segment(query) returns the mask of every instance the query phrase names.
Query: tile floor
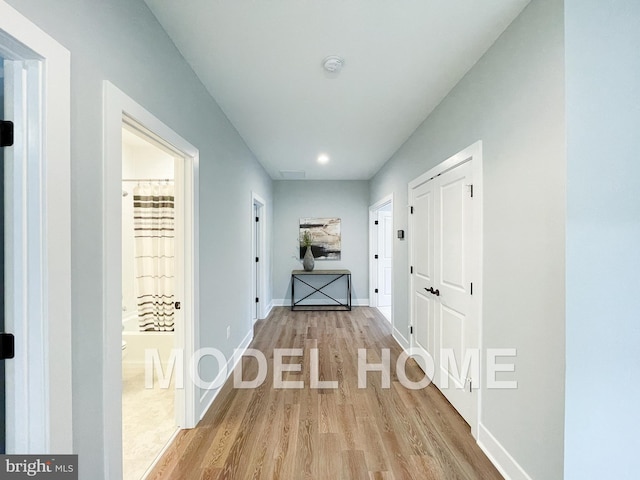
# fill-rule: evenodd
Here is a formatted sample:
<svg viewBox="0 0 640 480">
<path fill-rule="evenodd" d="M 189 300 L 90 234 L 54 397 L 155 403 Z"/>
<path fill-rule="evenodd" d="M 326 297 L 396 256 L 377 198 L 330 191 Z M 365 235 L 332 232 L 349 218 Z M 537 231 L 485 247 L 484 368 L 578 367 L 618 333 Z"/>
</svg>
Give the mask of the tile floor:
<svg viewBox="0 0 640 480">
<path fill-rule="evenodd" d="M 124 480 L 138 480 L 144 477 L 147 470 L 171 438 L 176 429 L 175 423 L 174 400 L 175 392 L 173 388 L 161 389 L 155 381 L 155 389 L 144 389 L 144 366 L 130 365 L 123 364 L 123 394 L 122 399 L 123 421 L 123 464 Z"/>
</svg>

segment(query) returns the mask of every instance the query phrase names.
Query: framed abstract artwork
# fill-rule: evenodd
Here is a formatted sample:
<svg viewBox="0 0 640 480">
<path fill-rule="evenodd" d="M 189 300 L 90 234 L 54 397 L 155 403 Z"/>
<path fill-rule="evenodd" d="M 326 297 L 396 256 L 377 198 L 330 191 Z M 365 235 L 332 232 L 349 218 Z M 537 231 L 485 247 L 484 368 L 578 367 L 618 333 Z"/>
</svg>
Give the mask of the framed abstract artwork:
<svg viewBox="0 0 640 480">
<path fill-rule="evenodd" d="M 306 232 L 311 240 L 311 247 L 315 260 L 341 260 L 341 222 L 340 218 L 301 218 L 299 228 L 300 258 L 303 259 L 306 249 L 303 240 Z"/>
</svg>

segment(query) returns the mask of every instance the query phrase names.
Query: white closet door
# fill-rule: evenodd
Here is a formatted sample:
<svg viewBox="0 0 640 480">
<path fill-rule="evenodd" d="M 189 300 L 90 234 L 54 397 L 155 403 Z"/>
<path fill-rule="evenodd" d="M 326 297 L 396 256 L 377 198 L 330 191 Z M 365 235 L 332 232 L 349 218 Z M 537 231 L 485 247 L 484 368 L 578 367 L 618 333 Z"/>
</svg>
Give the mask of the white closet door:
<svg viewBox="0 0 640 480">
<path fill-rule="evenodd" d="M 412 323 L 413 327 L 412 344 L 424 353 L 428 354 L 436 361 L 437 356 L 435 307 L 437 299 L 427 290 L 434 287 L 436 270 L 434 260 L 435 247 L 434 242 L 434 210 L 436 193 L 434 189 L 435 185 L 433 181 L 428 181 L 414 188 L 411 193 L 411 202 L 413 210 L 412 222 L 409 230 L 410 234 L 412 265 L 413 272 L 411 293 L 412 299 Z M 421 356 L 415 358 L 424 370 L 428 371 Z"/>
<path fill-rule="evenodd" d="M 477 325 L 471 309 L 471 287 L 470 272 L 472 249 L 472 228 L 473 224 L 470 189 L 472 182 L 471 162 L 465 162 L 419 185 L 413 187 L 410 193 L 413 210 L 410 234 L 413 272 L 412 279 L 412 305 L 413 345 L 427 352 L 432 356 L 436 368 L 434 382 L 465 420 L 470 423 L 477 391 L 470 387 L 470 372 L 466 367 L 477 346 Z"/>
</svg>

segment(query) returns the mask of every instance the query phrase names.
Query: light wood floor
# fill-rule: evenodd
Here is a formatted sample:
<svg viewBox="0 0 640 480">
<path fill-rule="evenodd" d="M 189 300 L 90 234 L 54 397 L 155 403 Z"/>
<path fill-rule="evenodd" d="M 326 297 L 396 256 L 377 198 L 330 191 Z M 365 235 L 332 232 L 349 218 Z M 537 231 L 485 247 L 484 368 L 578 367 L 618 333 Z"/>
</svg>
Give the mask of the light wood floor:
<svg viewBox="0 0 640 480">
<path fill-rule="evenodd" d="M 402 479 L 502 479 L 500 475 L 473 440 L 468 426 L 433 385 L 421 390 L 408 390 L 398 382 L 394 367 L 400 349 L 392 338 L 389 323 L 375 308 L 356 308 L 351 312 L 292 312 L 285 308 L 276 308 L 268 319 L 256 323 L 255 339 L 250 347 L 262 351 L 268 359 L 269 371 L 266 381 L 257 389 L 233 389 L 232 377 L 225 385 L 210 410 L 195 429 L 181 432 L 148 478 L 155 479 L 263 479 L 267 480 Z M 304 357 L 285 357 L 284 362 L 302 363 L 302 372 L 284 372 L 282 380 L 304 380 L 305 389 L 273 389 L 273 348 L 304 348 Z M 357 380 L 358 348 L 368 348 L 367 363 L 380 363 L 382 348 L 391 349 L 391 388 L 382 388 L 380 372 L 369 372 L 366 388 L 359 389 Z M 338 380 L 338 389 L 310 389 L 310 350 L 318 347 L 320 380 Z M 244 379 L 249 380 L 255 377 L 257 361 L 245 358 Z M 416 381 L 423 377 L 414 361 L 410 360 L 406 369 L 408 377 Z"/>
</svg>

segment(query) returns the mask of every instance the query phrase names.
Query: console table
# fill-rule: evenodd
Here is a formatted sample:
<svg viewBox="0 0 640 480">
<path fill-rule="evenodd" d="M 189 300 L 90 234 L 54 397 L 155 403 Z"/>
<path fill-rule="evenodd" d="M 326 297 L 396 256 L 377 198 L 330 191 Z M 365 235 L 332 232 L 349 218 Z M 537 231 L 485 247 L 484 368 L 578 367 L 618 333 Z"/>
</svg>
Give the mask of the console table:
<svg viewBox="0 0 640 480">
<path fill-rule="evenodd" d="M 315 270 L 311 271 L 299 270 L 293 270 L 291 273 L 291 288 L 292 292 L 291 301 L 291 310 L 312 310 L 335 311 L 351 311 L 351 272 L 348 270 Z M 346 278 L 346 304 L 328 294 L 325 289 L 342 278 Z M 308 286 L 312 291 L 308 294 L 297 300 L 295 296 L 295 287 L 297 282 Z M 330 302 L 321 304 L 315 303 L 302 303 L 316 293 L 323 295 Z M 328 277 L 328 281 L 319 286 L 310 284 L 312 277 L 321 277 L 323 276 Z"/>
</svg>

